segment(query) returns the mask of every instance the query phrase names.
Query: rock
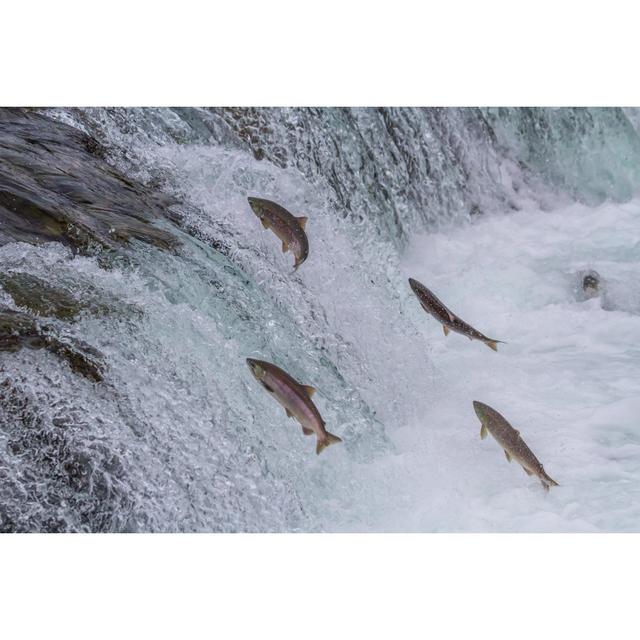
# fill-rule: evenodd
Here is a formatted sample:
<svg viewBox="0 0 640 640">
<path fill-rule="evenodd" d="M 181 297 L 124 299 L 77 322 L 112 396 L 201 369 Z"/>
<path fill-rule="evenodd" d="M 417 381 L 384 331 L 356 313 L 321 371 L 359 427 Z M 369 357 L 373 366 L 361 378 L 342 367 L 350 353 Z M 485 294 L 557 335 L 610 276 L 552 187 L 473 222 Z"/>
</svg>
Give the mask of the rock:
<svg viewBox="0 0 640 640">
<path fill-rule="evenodd" d="M 179 243 L 173 234 L 156 226 L 164 218 L 163 199 L 139 184 L 135 184 L 107 163 L 98 143 L 74 128 L 37 113 L 12 109 L 0 109 L 0 245 L 13 241 L 36 243 L 59 241 L 80 252 L 88 252 L 97 247 L 116 249 L 134 239 L 169 251 Z"/>
<path fill-rule="evenodd" d="M 84 309 L 88 307 L 75 298 L 65 289 L 53 287 L 37 277 L 27 273 L 15 272 L 0 273 L 0 285 L 13 299 L 16 305 L 27 309 L 35 315 L 53 317 L 64 320 L 72 320 Z"/>
<path fill-rule="evenodd" d="M 61 286 L 54 286 L 31 274 L 14 271 L 0 274 L 0 285 L 13 299 L 16 305 L 25 309 L 35 315 L 43 317 L 54 317 L 61 320 L 73 321 L 83 312 L 101 316 L 113 313 L 123 313 L 129 315 L 141 315 L 142 311 L 137 307 L 120 301 L 90 287 L 82 290 L 81 298 L 73 294 L 67 289 Z"/>
<path fill-rule="evenodd" d="M 69 342 L 61 340 L 52 334 L 52 329 L 38 323 L 28 315 L 23 313 L 6 308 L 0 308 L 0 351 L 16 352 L 23 348 L 38 349 L 45 349 L 66 361 L 73 371 L 95 382 L 103 381 L 102 365 L 99 363 L 103 356 L 94 348 L 80 341 L 76 340 Z"/>
</svg>

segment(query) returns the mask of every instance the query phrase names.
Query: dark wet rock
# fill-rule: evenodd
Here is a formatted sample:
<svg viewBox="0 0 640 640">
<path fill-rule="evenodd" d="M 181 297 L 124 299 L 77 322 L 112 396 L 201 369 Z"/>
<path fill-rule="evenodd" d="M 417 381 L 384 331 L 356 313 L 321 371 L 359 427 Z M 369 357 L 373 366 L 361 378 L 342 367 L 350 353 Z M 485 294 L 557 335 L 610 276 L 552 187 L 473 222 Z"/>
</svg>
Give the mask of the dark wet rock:
<svg viewBox="0 0 640 640">
<path fill-rule="evenodd" d="M 0 245 L 13 241 L 36 243 L 58 241 L 78 251 L 89 251 L 97 247 L 114 249 L 134 239 L 166 250 L 177 246 L 177 241 L 173 234 L 156 226 L 163 218 L 163 200 L 141 185 L 135 184 L 107 163 L 99 143 L 80 131 L 42 115 L 24 110 L 0 109 Z"/>
<path fill-rule="evenodd" d="M 27 309 L 32 313 L 40 316 L 53 317 L 63 320 L 72 320 L 84 309 L 88 306 L 75 298 L 70 292 L 65 289 L 52 286 L 37 277 L 27 273 L 15 272 L 0 273 L 0 285 L 13 299 L 16 305 Z"/>
<path fill-rule="evenodd" d="M 590 269 L 578 271 L 575 275 L 577 282 L 574 286 L 576 297 L 579 301 L 582 301 L 598 297 L 603 293 L 603 285 L 601 277 L 597 271 Z"/>
<path fill-rule="evenodd" d="M 21 307 L 38 316 L 45 317 L 54 317 L 61 320 L 72 321 L 84 312 L 99 316 L 115 313 L 140 316 L 143 312 L 138 308 L 115 299 L 90 287 L 85 287 L 79 296 L 61 286 L 54 286 L 31 274 L 20 272 L 0 273 L 0 285 L 4 291 L 10 295 L 17 306 Z"/>
<path fill-rule="evenodd" d="M 100 352 L 86 344 L 76 340 L 72 346 L 55 338 L 49 338 L 45 346 L 50 351 L 66 361 L 72 370 L 86 378 L 95 382 L 101 382 L 103 379 L 103 372 L 102 365 L 99 359 L 103 356 Z"/>
<path fill-rule="evenodd" d="M 23 348 L 38 349 L 45 349 L 66 361 L 73 371 L 95 382 L 103 381 L 103 376 L 101 360 L 102 356 L 96 349 L 78 340 L 72 342 L 64 341 L 53 335 L 51 327 L 41 325 L 28 315 L 23 313 L 6 308 L 0 308 L 0 351 L 11 352 L 17 352 Z"/>
<path fill-rule="evenodd" d="M 592 297 L 598 294 L 598 292 L 600 285 L 600 277 L 598 273 L 594 271 L 590 271 L 584 275 L 582 279 L 582 287 L 585 293 L 588 297 Z"/>
</svg>

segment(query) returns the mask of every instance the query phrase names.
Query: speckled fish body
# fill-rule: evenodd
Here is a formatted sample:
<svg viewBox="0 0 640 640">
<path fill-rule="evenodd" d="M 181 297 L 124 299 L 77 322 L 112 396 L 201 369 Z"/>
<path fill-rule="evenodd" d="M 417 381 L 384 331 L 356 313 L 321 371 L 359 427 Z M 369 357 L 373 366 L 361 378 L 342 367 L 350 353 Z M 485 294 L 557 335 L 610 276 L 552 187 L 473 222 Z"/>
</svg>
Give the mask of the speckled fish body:
<svg viewBox="0 0 640 640">
<path fill-rule="evenodd" d="M 510 425 L 508 421 L 498 412 L 490 406 L 478 401 L 473 402 L 474 409 L 481 423 L 481 438 L 485 439 L 487 432 L 491 434 L 502 448 L 508 461 L 514 460 L 520 464 L 528 475 L 536 475 L 546 489 L 559 484 L 548 476 L 542 465 L 524 441 L 518 431 Z"/>
<path fill-rule="evenodd" d="M 409 284 L 424 310 L 431 315 L 442 324 L 444 331 L 446 337 L 451 330 L 467 337 L 471 340 L 477 340 L 483 342 L 493 350 L 497 352 L 497 344 L 503 341 L 501 341 L 489 338 L 462 320 L 447 308 L 428 288 L 418 281 L 409 277 Z"/>
<path fill-rule="evenodd" d="M 309 251 L 309 244 L 305 229 L 307 218 L 294 216 L 282 206 L 274 202 L 262 198 L 249 197 L 248 201 L 254 213 L 260 220 L 265 229 L 270 229 L 282 242 L 282 251 L 286 253 L 290 249 L 293 253 L 295 258 L 294 271 L 307 259 Z"/>
</svg>

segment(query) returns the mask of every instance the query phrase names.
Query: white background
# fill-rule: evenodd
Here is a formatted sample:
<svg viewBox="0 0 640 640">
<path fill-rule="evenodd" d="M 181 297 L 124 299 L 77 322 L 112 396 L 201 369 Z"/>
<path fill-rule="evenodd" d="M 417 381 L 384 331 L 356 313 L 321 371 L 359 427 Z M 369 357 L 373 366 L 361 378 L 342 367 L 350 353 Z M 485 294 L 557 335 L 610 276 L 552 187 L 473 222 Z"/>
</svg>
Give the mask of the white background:
<svg viewBox="0 0 640 640">
<path fill-rule="evenodd" d="M 0 536 L 0 626 L 3 638 L 41 638 L 415 638 L 638 638 L 637 589 L 640 539 L 635 535 L 112 535 Z M 31 2 L 2 8 L 0 105 L 53 105 L 639 105 L 637 17 L 631 3 L 538 1 L 525 3 L 491 1 L 434 3 L 318 1 L 311 3 L 274 1 L 224 3 L 112 1 L 92 4 L 85 2 Z"/>
</svg>

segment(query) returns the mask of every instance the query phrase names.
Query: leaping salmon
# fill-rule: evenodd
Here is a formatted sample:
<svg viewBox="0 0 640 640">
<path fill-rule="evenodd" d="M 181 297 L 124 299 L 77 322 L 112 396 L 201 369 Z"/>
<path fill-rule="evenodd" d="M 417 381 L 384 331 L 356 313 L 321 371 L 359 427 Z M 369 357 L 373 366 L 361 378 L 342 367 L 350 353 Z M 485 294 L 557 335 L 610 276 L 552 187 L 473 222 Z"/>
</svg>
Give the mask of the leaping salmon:
<svg viewBox="0 0 640 640">
<path fill-rule="evenodd" d="M 513 428 L 505 418 L 493 408 L 479 401 L 473 401 L 474 409 L 482 424 L 480 435 L 483 440 L 489 432 L 503 449 L 506 457 L 510 463 L 512 459 L 520 464 L 528 475 L 534 475 L 539 478 L 546 491 L 552 486 L 558 486 L 557 482 L 552 479 L 545 471 L 542 465 L 526 444 L 517 430 Z"/>
<path fill-rule="evenodd" d="M 285 254 L 290 248 L 295 257 L 294 271 L 307 259 L 309 251 L 308 239 L 305 230 L 307 217 L 295 217 L 283 207 L 274 202 L 264 199 L 252 197 L 248 197 L 248 201 L 254 213 L 260 220 L 264 228 L 272 230 L 282 242 L 282 250 Z"/>
<path fill-rule="evenodd" d="M 471 340 L 478 340 L 484 343 L 493 350 L 497 352 L 497 344 L 503 342 L 498 340 L 492 339 L 487 337 L 465 322 L 448 309 L 427 287 L 413 278 L 409 278 L 409 284 L 424 310 L 431 315 L 442 324 L 445 337 L 451 330 L 467 337 Z"/>
<path fill-rule="evenodd" d="M 246 361 L 254 376 L 271 395 L 284 407 L 288 417 L 294 417 L 302 426 L 302 430 L 305 435 L 311 435 L 315 433 L 317 437 L 316 451 L 317 455 L 325 448 L 333 443 L 342 442 L 341 438 L 326 431 L 324 422 L 318 410 L 311 399 L 315 391 L 313 387 L 300 384 L 288 374 L 274 364 L 264 361 L 247 358 Z"/>
</svg>

